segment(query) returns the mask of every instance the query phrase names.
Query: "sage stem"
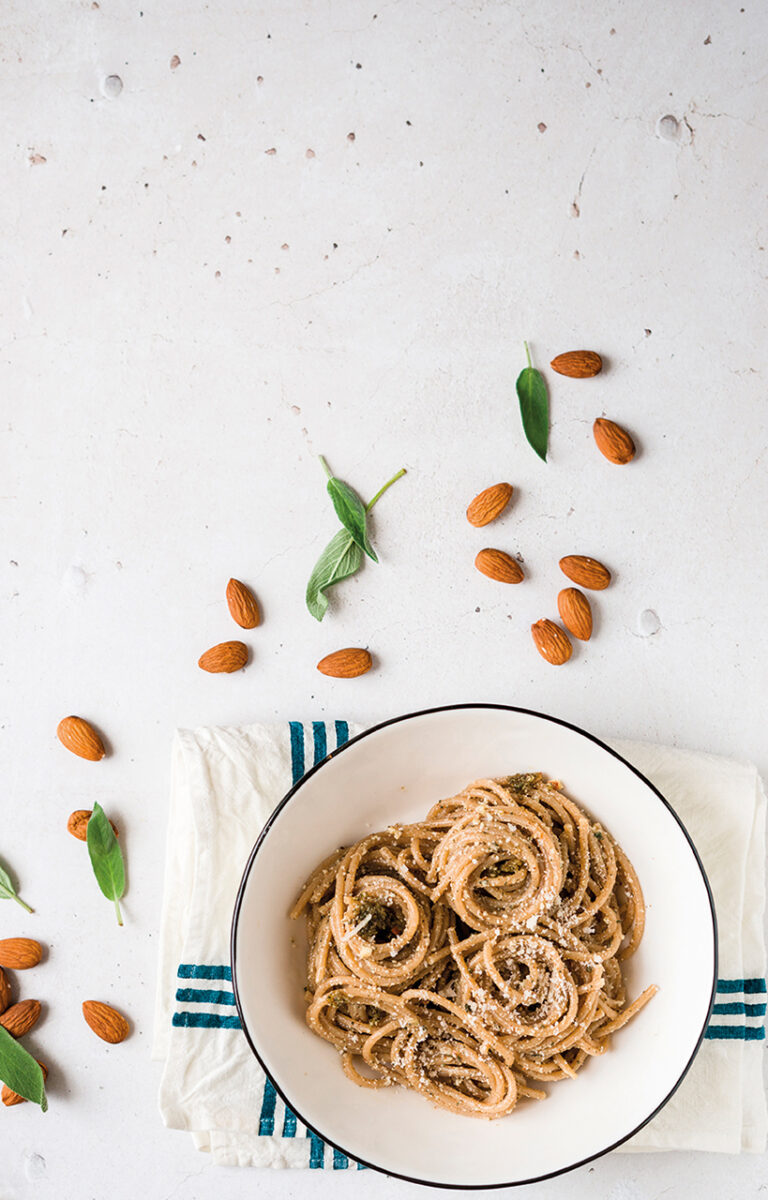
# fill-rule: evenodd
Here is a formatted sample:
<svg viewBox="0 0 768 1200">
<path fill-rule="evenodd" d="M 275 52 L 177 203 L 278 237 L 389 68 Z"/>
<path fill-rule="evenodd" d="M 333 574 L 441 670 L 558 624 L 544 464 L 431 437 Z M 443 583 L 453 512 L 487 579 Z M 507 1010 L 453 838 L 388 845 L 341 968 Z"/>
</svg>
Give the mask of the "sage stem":
<svg viewBox="0 0 768 1200">
<path fill-rule="evenodd" d="M 389 487 L 406 473 L 406 468 L 402 468 L 386 483 L 385 483 L 366 506 L 366 512 L 369 512 Z"/>
</svg>

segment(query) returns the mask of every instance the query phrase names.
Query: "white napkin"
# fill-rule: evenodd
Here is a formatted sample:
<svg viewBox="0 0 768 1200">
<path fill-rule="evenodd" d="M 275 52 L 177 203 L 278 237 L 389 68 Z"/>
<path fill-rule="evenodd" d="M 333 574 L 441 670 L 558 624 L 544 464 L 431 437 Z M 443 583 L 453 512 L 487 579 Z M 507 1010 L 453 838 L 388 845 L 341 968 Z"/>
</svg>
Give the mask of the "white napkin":
<svg viewBox="0 0 768 1200">
<path fill-rule="evenodd" d="M 296 1120 L 264 1075 L 239 1030 L 229 967 L 229 939 L 231 916 L 242 870 L 261 826 L 290 786 L 312 765 L 360 730 L 339 721 L 178 731 L 174 745 L 153 1058 L 165 1061 L 158 1102 L 166 1126 L 191 1131 L 196 1146 L 222 1165 L 347 1169 L 358 1165 L 325 1144 Z M 713 756 L 633 742 L 614 742 L 614 748 L 649 778 L 674 806 L 694 840 L 708 874 L 718 913 L 720 958 L 717 1003 L 705 1040 L 685 1081 L 659 1115 L 622 1150 L 694 1149 L 727 1152 L 764 1151 L 768 1121 L 762 1075 L 766 994 L 762 917 L 765 903 L 765 797 L 755 768 Z"/>
</svg>

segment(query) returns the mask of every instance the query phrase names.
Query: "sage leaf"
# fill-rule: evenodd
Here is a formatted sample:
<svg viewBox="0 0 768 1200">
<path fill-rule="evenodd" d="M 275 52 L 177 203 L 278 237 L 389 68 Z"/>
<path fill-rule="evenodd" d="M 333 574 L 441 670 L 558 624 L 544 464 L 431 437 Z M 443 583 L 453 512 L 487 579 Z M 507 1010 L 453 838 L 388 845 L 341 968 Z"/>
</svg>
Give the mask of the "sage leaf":
<svg viewBox="0 0 768 1200">
<path fill-rule="evenodd" d="M 524 344 L 529 365 L 520 372 L 516 384 L 524 433 L 529 443 L 542 460 L 546 461 L 549 426 L 549 409 L 547 387 L 542 374 L 532 366 L 528 344 Z"/>
<path fill-rule="evenodd" d="M 328 608 L 327 588 L 356 573 L 362 562 L 362 551 L 345 527 L 337 532 L 322 552 L 311 574 L 306 591 L 306 603 L 310 613 L 321 622 Z"/>
<path fill-rule="evenodd" d="M 40 1105 L 43 1112 L 47 1111 L 47 1099 L 45 1093 L 43 1072 L 39 1064 L 17 1040 L 0 1025 L 0 1079 L 10 1089 L 26 1099 Z"/>
<path fill-rule="evenodd" d="M 98 803 L 94 803 L 93 811 L 87 825 L 86 836 L 88 850 L 95 877 L 101 890 L 105 897 L 114 901 L 118 925 L 123 925 L 119 902 L 125 890 L 125 875 L 123 855 L 118 841 L 109 821 Z"/>
<path fill-rule="evenodd" d="M 0 899 L 13 899 L 23 908 L 30 913 L 33 911 L 18 895 L 10 877 L 7 871 L 0 865 Z"/>
<path fill-rule="evenodd" d="M 350 533 L 354 541 L 373 561 L 378 563 L 378 559 L 370 543 L 367 532 L 367 514 L 366 507 L 357 494 L 350 486 L 334 477 L 328 479 L 327 489 L 333 503 L 336 513 L 345 529 Z"/>
</svg>

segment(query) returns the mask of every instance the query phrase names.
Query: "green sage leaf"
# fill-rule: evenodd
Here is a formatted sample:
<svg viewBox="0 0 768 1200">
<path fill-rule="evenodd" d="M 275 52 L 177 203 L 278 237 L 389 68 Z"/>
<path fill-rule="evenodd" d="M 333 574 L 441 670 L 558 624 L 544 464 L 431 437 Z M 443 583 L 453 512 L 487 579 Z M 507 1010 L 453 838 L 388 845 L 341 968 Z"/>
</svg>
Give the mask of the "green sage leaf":
<svg viewBox="0 0 768 1200">
<path fill-rule="evenodd" d="M 18 895 L 10 877 L 7 871 L 0 865 L 0 899 L 13 899 L 23 908 L 28 912 L 33 911 Z"/>
<path fill-rule="evenodd" d="M 328 608 L 327 588 L 356 573 L 362 562 L 362 551 L 346 528 L 338 531 L 325 548 L 314 567 L 307 586 L 306 595 L 306 603 L 310 613 L 321 622 Z"/>
<path fill-rule="evenodd" d="M 524 433 L 529 443 L 542 460 L 546 461 L 549 426 L 549 409 L 547 387 L 544 379 L 540 372 L 531 365 L 530 355 L 526 342 L 525 347 L 529 365 L 520 372 L 516 384 Z"/>
<path fill-rule="evenodd" d="M 38 1063 L 19 1042 L 0 1025 L 0 1079 L 10 1089 L 26 1099 L 40 1105 L 43 1112 L 47 1111 L 47 1102 L 42 1069 Z"/>
<path fill-rule="evenodd" d="M 353 489 L 338 478 L 332 477 L 328 479 L 327 489 L 333 503 L 336 513 L 345 529 L 350 533 L 354 541 L 375 563 L 379 561 L 370 543 L 367 532 L 367 514 L 366 507 Z"/>
<path fill-rule="evenodd" d="M 95 803 L 86 829 L 88 851 L 95 876 L 101 890 L 105 897 L 114 901 L 118 924 L 123 924 L 119 903 L 125 889 L 125 875 L 123 855 L 118 841 L 110 823 L 99 804 Z"/>
</svg>

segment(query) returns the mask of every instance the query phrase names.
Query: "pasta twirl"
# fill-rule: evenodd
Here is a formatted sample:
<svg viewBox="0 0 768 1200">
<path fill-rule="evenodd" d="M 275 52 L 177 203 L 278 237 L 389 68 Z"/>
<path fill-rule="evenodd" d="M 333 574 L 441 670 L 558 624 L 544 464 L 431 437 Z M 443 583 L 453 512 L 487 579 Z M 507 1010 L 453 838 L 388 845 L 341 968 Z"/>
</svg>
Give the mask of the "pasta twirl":
<svg viewBox="0 0 768 1200">
<path fill-rule="evenodd" d="M 306 994 L 308 1026 L 340 1051 L 344 1072 L 361 1087 L 378 1088 L 398 1084 L 416 1089 L 438 1106 L 463 1115 L 496 1119 L 511 1112 L 521 1097 L 544 1099 L 542 1085 L 573 1077 L 590 1057 L 604 1053 L 609 1040 L 658 990 L 652 986 L 628 1004 L 621 963 L 635 951 L 643 935 L 645 903 L 632 864 L 609 833 L 563 793 L 562 786 L 537 773 L 476 781 L 455 796 L 436 803 L 422 822 L 390 826 L 330 855 L 311 875 L 291 915 L 306 916 L 309 945 Z"/>
</svg>

